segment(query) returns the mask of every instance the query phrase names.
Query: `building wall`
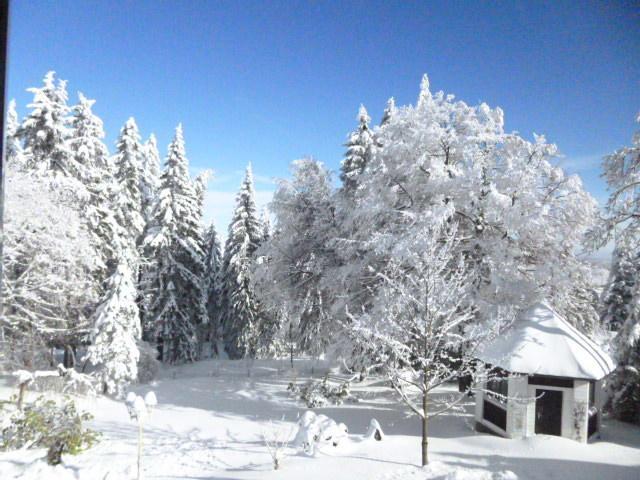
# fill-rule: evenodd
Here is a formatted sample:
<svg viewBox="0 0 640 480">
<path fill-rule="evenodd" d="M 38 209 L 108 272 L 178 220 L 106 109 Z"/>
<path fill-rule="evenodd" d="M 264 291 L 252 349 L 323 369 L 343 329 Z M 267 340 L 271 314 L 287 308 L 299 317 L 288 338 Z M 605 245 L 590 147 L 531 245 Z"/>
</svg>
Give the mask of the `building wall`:
<svg viewBox="0 0 640 480">
<path fill-rule="evenodd" d="M 508 382 L 509 387 L 508 392 L 509 399 L 507 413 L 507 432 L 510 438 L 521 438 L 528 435 L 528 422 L 529 402 L 527 398 L 527 376 L 523 375 L 519 376 L 515 375 L 510 375 Z"/>
</svg>

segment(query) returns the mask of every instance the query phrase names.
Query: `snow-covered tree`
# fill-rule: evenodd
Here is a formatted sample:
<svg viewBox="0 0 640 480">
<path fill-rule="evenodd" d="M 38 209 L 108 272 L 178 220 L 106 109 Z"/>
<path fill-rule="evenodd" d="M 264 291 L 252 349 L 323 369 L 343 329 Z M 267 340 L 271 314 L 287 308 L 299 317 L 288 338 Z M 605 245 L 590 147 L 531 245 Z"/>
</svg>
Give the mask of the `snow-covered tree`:
<svg viewBox="0 0 640 480">
<path fill-rule="evenodd" d="M 155 251 L 157 265 L 152 282 L 153 297 L 149 305 L 147 328 L 153 329 L 155 338 L 162 344 L 162 360 L 171 363 L 195 360 L 197 355 L 197 328 L 206 321 L 206 309 L 202 287 L 204 266 L 203 259 L 201 229 L 197 196 L 188 170 L 189 166 L 185 150 L 182 126 L 178 124 L 174 139 L 170 145 L 161 179 L 161 184 L 153 212 L 153 221 L 143 245 Z"/>
<path fill-rule="evenodd" d="M 107 148 L 103 141 L 105 136 L 102 120 L 91 111 L 95 101 L 88 99 L 80 92 L 78 104 L 74 106 L 70 133 L 67 143 L 76 163 L 82 167 L 83 176 L 81 180 L 88 193 L 87 201 L 81 203 L 82 213 L 87 225 L 88 231 L 92 238 L 92 245 L 95 249 L 103 279 L 110 274 L 115 266 L 115 259 L 123 247 L 122 238 L 124 234 L 114 211 L 118 201 L 119 189 L 114 177 L 114 167 Z"/>
<path fill-rule="evenodd" d="M 143 170 L 145 163 L 145 152 L 140 142 L 140 137 L 137 125 L 133 118 L 129 118 L 121 130 L 117 142 L 117 149 L 114 157 L 115 171 L 115 177 L 119 185 L 118 202 L 116 206 L 116 218 L 126 234 L 127 248 L 132 252 L 136 251 L 145 227 L 145 221 L 143 213 L 142 193 L 141 189 Z M 139 259 L 137 255 L 126 253 L 127 260 L 132 262 L 132 269 L 137 270 Z"/>
<path fill-rule="evenodd" d="M 343 183 L 343 188 L 348 192 L 357 188 L 359 175 L 364 171 L 371 153 L 371 149 L 374 142 L 372 133 L 369 128 L 370 118 L 367 111 L 362 104 L 359 109 L 358 118 L 359 124 L 357 129 L 350 134 L 347 144 L 347 151 L 344 160 L 342 161 L 340 178 Z"/>
<path fill-rule="evenodd" d="M 640 130 L 633 135 L 631 146 L 619 149 L 604 159 L 604 175 L 611 193 L 605 208 L 604 220 L 600 226 L 592 231 L 592 237 L 596 245 L 600 245 L 613 238 L 615 242 L 616 252 L 608 294 L 604 298 L 607 318 L 618 325 L 619 330 L 614 340 L 615 354 L 618 365 L 611 378 L 609 388 L 613 394 L 611 404 L 614 414 L 622 420 L 640 423 L 640 341 L 640 179 Z M 640 123 L 640 115 L 636 120 Z"/>
<path fill-rule="evenodd" d="M 345 303 L 350 303 L 350 309 L 367 308 L 379 280 L 369 274 L 368 268 L 385 265 L 397 242 L 436 218 L 458 222 L 459 246 L 467 261 L 473 265 L 475 293 L 479 317 L 486 316 L 499 305 L 521 305 L 531 295 L 548 296 L 562 314 L 580 309 L 575 303 L 584 301 L 568 293 L 575 289 L 574 280 L 585 266 L 575 256 L 581 248 L 585 231 L 595 220 L 596 202 L 584 189 L 579 177 L 566 175 L 551 164 L 557 148 L 538 135 L 532 143 L 514 133 L 505 133 L 503 112 L 483 104 L 471 106 L 441 92 L 432 95 L 426 75 L 416 105 L 396 108 L 384 126 L 375 130 L 376 145 L 364 171 L 359 177 L 360 184 L 350 210 L 340 212 L 343 238 L 339 252 L 343 259 L 337 271 L 332 273 L 344 295 L 335 295 L 334 315 L 340 315 Z M 588 330 L 593 326 L 577 322 L 579 327 Z M 594 313 L 590 321 L 598 320 Z"/>
<path fill-rule="evenodd" d="M 142 157 L 143 161 L 140 178 L 140 189 L 141 197 L 142 213 L 146 227 L 150 222 L 154 203 L 160 183 L 160 158 L 157 145 L 157 141 L 155 135 L 151 134 L 149 138 L 142 148 L 143 153 Z"/>
<path fill-rule="evenodd" d="M 10 164 L 6 171 L 5 185 L 6 189 L 4 211 L 2 308 L 0 322 L 8 346 L 6 351 L 10 360 L 29 368 L 48 367 L 50 347 L 70 349 L 78 345 L 90 330 L 88 314 L 97 301 L 96 282 L 92 279 L 96 265 L 95 256 L 81 211 L 62 191 L 50 188 L 50 184 L 39 175 L 17 170 Z"/>
<path fill-rule="evenodd" d="M 617 249 L 613 252 L 612 265 L 610 276 L 610 281 L 606 288 L 602 298 L 602 307 L 601 312 L 603 324 L 611 330 L 618 331 L 633 312 L 632 309 L 634 294 L 636 287 L 636 281 L 638 281 L 638 258 L 635 259 L 631 251 L 624 249 Z"/>
<path fill-rule="evenodd" d="M 229 228 L 224 250 L 222 270 L 222 288 L 223 312 L 222 321 L 225 349 L 230 358 L 252 357 L 255 355 L 258 324 L 260 319 L 258 307 L 250 281 L 250 271 L 254 254 L 262 239 L 262 230 L 256 210 L 252 170 L 249 164 L 239 191 L 236 197 L 236 205 Z"/>
<path fill-rule="evenodd" d="M 139 351 L 136 343 L 141 334 L 140 323 L 138 314 L 136 280 L 134 272 L 130 268 L 130 261 L 122 259 L 118 264 L 107 285 L 107 294 L 105 300 L 96 310 L 94 327 L 91 337 L 92 343 L 87 352 L 87 359 L 93 364 L 97 366 L 97 376 L 102 383 L 105 393 L 122 395 L 126 386 L 137 379 L 137 364 L 139 357 Z"/>
<path fill-rule="evenodd" d="M 428 464 L 428 419 L 450 409 L 466 395 L 465 393 L 439 401 L 428 396 L 434 389 L 461 376 L 473 374 L 477 348 L 497 332 L 496 325 L 488 323 L 468 325 L 474 316 L 473 300 L 471 295 L 473 276 L 469 270 L 468 264 L 460 253 L 456 226 L 434 218 L 434 224 L 414 230 L 413 235 L 395 245 L 390 260 L 382 271 L 371 272 L 379 278 L 381 284 L 370 312 L 351 316 L 351 327 L 360 340 L 376 350 L 384 372 L 388 375 L 392 386 L 406 405 L 422 420 L 422 465 Z"/>
<path fill-rule="evenodd" d="M 255 268 L 256 291 L 265 310 L 279 319 L 286 318 L 290 324 L 292 336 L 289 340 L 295 339 L 301 352 L 318 355 L 323 352 L 337 329 L 328 312 L 334 295 L 339 295 L 338 279 L 328 276 L 329 269 L 335 265 L 336 257 L 332 243 L 337 234 L 337 228 L 330 173 L 321 163 L 311 159 L 302 159 L 292 163 L 293 180 L 289 181 L 281 180 L 270 206 L 277 220 L 277 227 L 272 237 L 259 250 L 257 256 L 264 261 L 258 263 Z"/>
<path fill-rule="evenodd" d="M 21 142 L 17 135 L 18 130 L 20 126 L 16 109 L 16 102 L 12 99 L 8 105 L 6 123 L 5 146 L 5 160 L 7 164 L 11 164 L 16 167 L 21 167 L 24 161 L 23 150 Z"/>
<path fill-rule="evenodd" d="M 222 293 L 221 277 L 222 259 L 222 253 L 220 240 L 213 221 L 205 233 L 204 282 L 204 288 L 206 295 L 206 302 L 211 343 L 214 349 L 217 348 L 217 341 L 222 338 L 222 334 L 220 320 L 222 301 L 221 297 Z"/>
<path fill-rule="evenodd" d="M 53 181 L 65 181 L 60 185 L 70 190 L 82 189 L 82 183 L 78 180 L 84 177 L 84 168 L 76 162 L 67 142 L 70 132 L 70 110 L 67 103 L 66 81 L 59 80 L 55 83 L 55 72 L 51 71 L 44 76 L 44 84 L 41 88 L 34 87 L 27 90 L 34 94 L 33 101 L 28 106 L 31 110 L 20 126 L 17 133 L 24 145 L 25 167 L 32 171 L 42 174 L 49 173 Z"/>
</svg>

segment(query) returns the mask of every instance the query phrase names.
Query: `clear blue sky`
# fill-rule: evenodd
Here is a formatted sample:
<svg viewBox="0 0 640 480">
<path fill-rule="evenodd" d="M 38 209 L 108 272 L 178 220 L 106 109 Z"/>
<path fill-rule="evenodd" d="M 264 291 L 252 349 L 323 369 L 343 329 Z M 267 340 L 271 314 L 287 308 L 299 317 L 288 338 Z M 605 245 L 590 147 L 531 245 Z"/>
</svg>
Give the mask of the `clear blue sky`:
<svg viewBox="0 0 640 480">
<path fill-rule="evenodd" d="M 599 157 L 630 141 L 640 104 L 640 3 L 594 2 L 381 2 L 329 1 L 325 2 L 269 1 L 13 1 L 11 16 L 8 96 L 16 99 L 21 116 L 31 98 L 24 89 L 39 84 L 45 72 L 52 69 L 67 81 L 72 101 L 78 90 L 97 100 L 95 110 L 104 120 L 111 151 L 119 128 L 130 115 L 135 117 L 144 136 L 155 131 L 163 156 L 177 122 L 184 122 L 187 151 L 194 169 L 213 168 L 218 176 L 210 185 L 207 215 L 216 218 L 219 230 L 225 230 L 242 171 L 249 160 L 254 164 L 260 201 L 264 203 L 275 186 L 267 180 L 288 175 L 289 162 L 310 154 L 337 170 L 347 133 L 355 126 L 357 110 L 361 102 L 378 122 L 388 97 L 394 96 L 399 104 L 414 102 L 422 73 L 429 73 L 433 90 L 443 89 L 470 103 L 484 102 L 504 108 L 507 128 L 531 138 L 533 132 L 545 134 L 568 157 L 562 161 L 569 171 L 581 173 L 588 189 L 602 201 L 605 187 L 599 177 Z"/>
</svg>

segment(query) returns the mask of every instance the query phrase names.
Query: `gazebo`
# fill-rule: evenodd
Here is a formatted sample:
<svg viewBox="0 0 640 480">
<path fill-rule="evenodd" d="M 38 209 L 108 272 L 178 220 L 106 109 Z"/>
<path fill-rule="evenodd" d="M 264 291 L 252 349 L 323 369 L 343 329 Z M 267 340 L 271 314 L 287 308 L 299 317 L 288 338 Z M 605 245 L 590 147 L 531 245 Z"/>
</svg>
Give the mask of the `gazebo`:
<svg viewBox="0 0 640 480">
<path fill-rule="evenodd" d="M 487 380 L 477 383 L 475 413 L 476 426 L 509 438 L 520 438 L 538 434 L 555 435 L 586 442 L 600 431 L 602 401 L 602 380 L 616 367 L 610 357 L 589 338 L 577 330 L 563 318 L 546 302 L 540 302 L 523 311 L 506 333 L 487 345 L 477 356 L 491 373 Z"/>
</svg>

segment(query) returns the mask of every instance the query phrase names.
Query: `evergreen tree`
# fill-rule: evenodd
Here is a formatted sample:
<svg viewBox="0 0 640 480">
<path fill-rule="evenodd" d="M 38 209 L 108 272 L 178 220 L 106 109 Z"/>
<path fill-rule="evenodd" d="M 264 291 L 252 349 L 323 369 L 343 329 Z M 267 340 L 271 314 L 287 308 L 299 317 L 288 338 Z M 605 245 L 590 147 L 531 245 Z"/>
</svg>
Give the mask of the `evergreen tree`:
<svg viewBox="0 0 640 480">
<path fill-rule="evenodd" d="M 209 337 L 212 343 L 213 348 L 217 349 L 217 340 L 221 338 L 222 334 L 220 321 L 222 301 L 221 297 L 222 293 L 221 278 L 222 259 L 221 244 L 213 221 L 205 233 L 205 251 L 204 290 L 206 294 L 206 302 L 209 326 Z"/>
<path fill-rule="evenodd" d="M 373 138 L 372 133 L 369 127 L 370 118 L 365 107 L 361 104 L 358 116 L 359 125 L 357 129 L 350 134 L 349 140 L 346 145 L 347 151 L 344 160 L 342 161 L 340 178 L 343 183 L 343 187 L 346 192 L 350 192 L 357 188 L 358 182 L 358 177 L 364 170 L 370 156 L 373 143 Z"/>
<path fill-rule="evenodd" d="M 120 261 L 115 271 L 110 278 L 108 282 L 106 298 L 96 312 L 96 317 L 94 329 L 92 336 L 92 344 L 88 350 L 87 357 L 90 362 L 98 367 L 98 377 L 102 383 L 106 393 L 122 395 L 125 386 L 135 381 L 137 377 L 137 362 L 139 358 L 139 352 L 136 342 L 140 335 L 140 326 L 136 299 L 137 293 L 134 274 L 129 266 L 130 261 Z"/>
<path fill-rule="evenodd" d="M 113 178 L 114 168 L 107 148 L 103 141 L 105 136 L 102 120 L 92 112 L 92 107 L 95 101 L 86 98 L 83 94 L 79 92 L 79 102 L 73 108 L 72 128 L 68 143 L 70 150 L 73 154 L 75 162 L 82 167 L 84 174 L 82 181 L 88 192 L 88 200 L 81 205 L 88 231 L 92 238 L 92 246 L 96 251 L 101 275 L 108 271 L 107 276 L 115 269 L 115 260 L 123 246 L 122 241 L 123 232 L 117 221 L 114 210 L 118 196 L 118 186 Z"/>
<path fill-rule="evenodd" d="M 611 279 L 612 283 L 608 290 L 611 295 L 605 298 L 605 312 L 611 323 L 620 325 L 614 341 L 615 355 L 618 365 L 610 378 L 609 389 L 613 393 L 611 404 L 615 416 L 620 419 L 640 424 L 640 228 L 640 135 L 640 130 L 633 135 L 632 145 L 618 150 L 604 158 L 604 176 L 612 193 L 605 208 L 605 222 L 591 233 L 599 244 L 603 244 L 615 234 L 616 250 L 616 257 Z M 640 123 L 640 115 L 636 120 Z"/>
<path fill-rule="evenodd" d="M 225 245 L 222 270 L 223 280 L 223 324 L 225 349 L 230 358 L 254 357 L 256 348 L 256 335 L 259 319 L 257 304 L 250 283 L 250 271 L 253 254 L 260 244 L 262 237 L 262 229 L 256 213 L 255 198 L 251 165 L 246 168 L 246 175 L 236 199 L 236 207 L 229 227 L 227 239 Z"/>
<path fill-rule="evenodd" d="M 391 119 L 396 113 L 397 108 L 395 104 L 395 100 L 392 96 L 387 102 L 387 105 L 384 111 L 383 116 L 380 123 L 380 126 L 385 126 Z"/>
<path fill-rule="evenodd" d="M 16 104 L 15 100 L 11 100 L 8 105 L 6 126 L 5 149 L 6 154 L 5 159 L 8 165 L 11 164 L 16 167 L 21 167 L 24 161 L 23 151 L 21 143 L 17 135 L 19 124 L 16 108 Z"/>
<path fill-rule="evenodd" d="M 56 86 L 55 79 L 55 72 L 51 71 L 45 74 L 43 87 L 27 89 L 34 95 L 33 102 L 27 106 L 32 110 L 21 124 L 17 134 L 23 142 L 26 166 L 30 170 L 40 173 L 51 172 L 55 180 L 65 179 L 69 182 L 64 184 L 70 189 L 82 189 L 82 184 L 76 180 L 83 179 L 85 174 L 81 165 L 76 162 L 67 142 L 70 133 L 69 122 L 69 115 L 70 111 L 67 105 L 66 81 L 59 80 Z"/>
<path fill-rule="evenodd" d="M 188 164 L 181 125 L 179 125 L 169 149 L 154 210 L 152 223 L 144 243 L 145 247 L 156 251 L 157 268 L 153 280 L 153 296 L 150 306 L 149 324 L 153 327 L 155 337 L 161 345 L 162 360 L 171 363 L 196 360 L 198 344 L 197 328 L 206 322 L 206 309 L 203 301 L 202 280 L 204 268 L 201 231 L 197 194 L 188 173 Z"/>
<path fill-rule="evenodd" d="M 144 151 L 140 143 L 140 137 L 136 123 L 133 118 L 129 118 L 121 130 L 117 143 L 117 150 L 114 158 L 115 168 L 115 176 L 119 185 L 118 203 L 116 207 L 117 219 L 127 236 L 125 240 L 130 250 L 136 250 L 144 230 L 143 202 L 141 189 L 144 160 Z M 135 270 L 139 260 L 137 255 L 127 255 L 129 261 L 135 262 Z"/>
<path fill-rule="evenodd" d="M 623 249 L 616 249 L 613 254 L 613 258 L 609 284 L 603 296 L 601 313 L 602 323 L 611 330 L 618 331 L 632 313 L 632 303 L 636 281 L 637 273 L 639 266 L 635 263 L 630 251 Z"/>
</svg>

